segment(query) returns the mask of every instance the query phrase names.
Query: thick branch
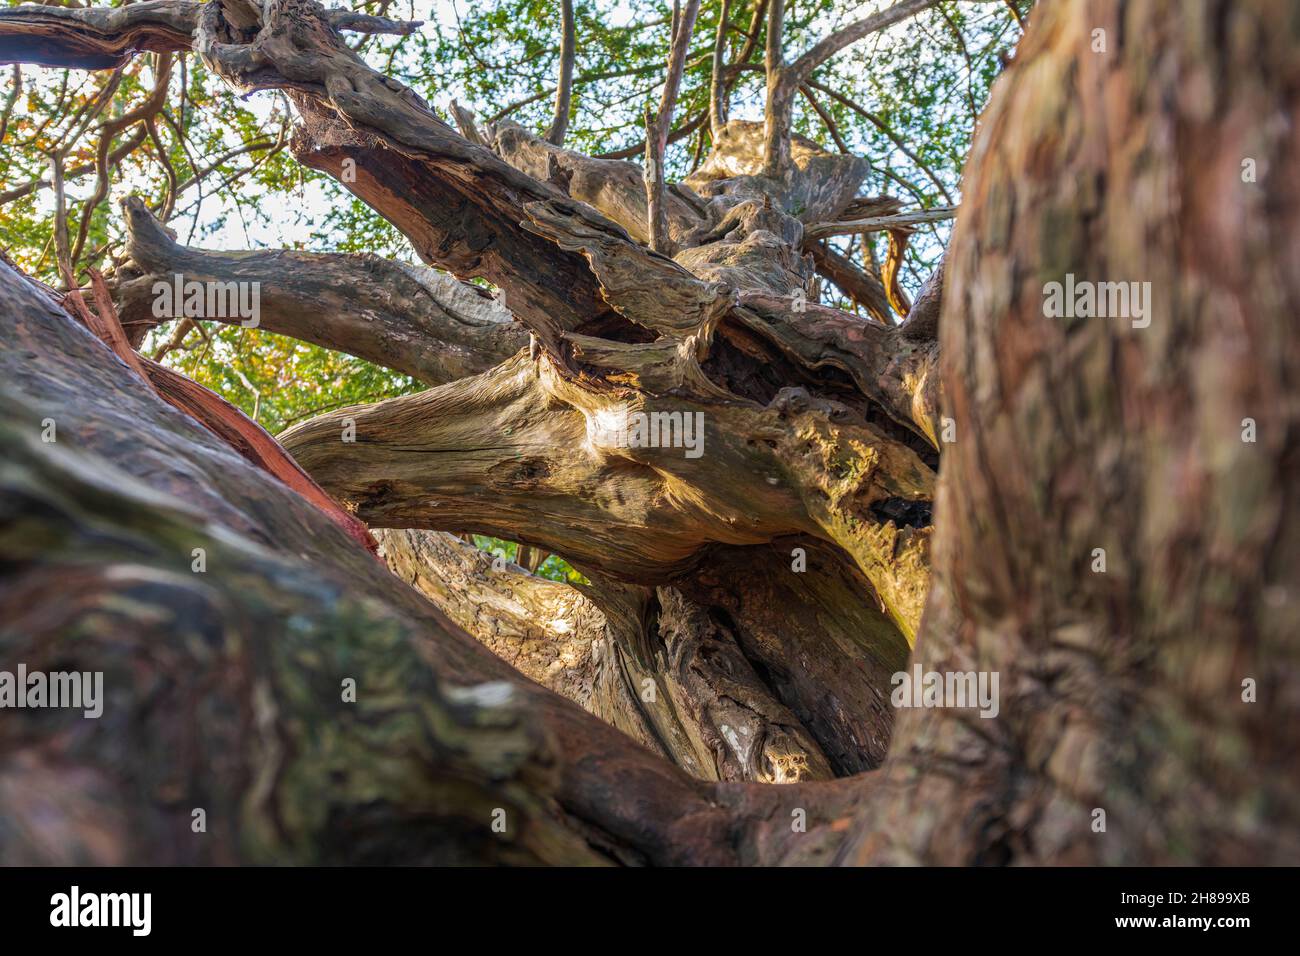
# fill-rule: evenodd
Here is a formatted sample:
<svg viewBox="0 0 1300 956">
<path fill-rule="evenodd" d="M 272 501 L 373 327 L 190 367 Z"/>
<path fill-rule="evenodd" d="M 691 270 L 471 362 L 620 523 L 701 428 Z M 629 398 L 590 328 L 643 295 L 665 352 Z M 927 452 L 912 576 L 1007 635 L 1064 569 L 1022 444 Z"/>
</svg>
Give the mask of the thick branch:
<svg viewBox="0 0 1300 956">
<path fill-rule="evenodd" d="M 854 262 L 822 243 L 813 243 L 808 248 L 813 257 L 817 272 L 829 279 L 865 309 L 872 318 L 885 325 L 893 324 L 893 314 L 886 291 L 879 278 L 858 267 Z"/>
<path fill-rule="evenodd" d="M 409 90 L 372 70 L 340 41 L 310 0 L 283 0 L 270 6 L 266 22 L 252 43 L 235 43 L 218 4 L 205 5 L 197 44 L 211 67 L 239 89 L 286 88 L 292 90 L 306 123 L 294 142 L 295 155 L 310 166 L 328 170 L 403 230 L 420 254 L 462 276 L 485 275 L 505 291 L 509 310 L 535 332 L 542 347 L 563 361 L 559 331 L 622 322 L 587 266 L 579 246 L 559 246 L 532 230 L 540 216 L 573 219 L 594 236 L 626 247 L 628 255 L 648 256 L 621 229 L 586 205 L 569 199 L 558 187 L 522 173 L 485 148 L 471 144 L 440 120 Z"/>
<path fill-rule="evenodd" d="M 379 532 L 385 557 L 399 577 L 410 582 L 460 625 L 527 676 L 569 698 L 700 779 L 775 782 L 829 778 L 832 770 L 817 744 L 795 716 L 760 679 L 730 630 L 714 623 L 702 609 L 671 588 L 655 590 L 600 581 L 579 588 L 537 577 L 511 565 L 497 569 L 492 557 L 448 534 L 410 530 Z M 850 759 L 870 759 L 853 752 Z"/>
<path fill-rule="evenodd" d="M 790 121 L 794 96 L 799 84 L 785 81 L 785 63 L 783 50 L 784 0 L 769 0 L 768 23 L 765 52 L 766 97 L 763 144 L 763 174 L 775 179 L 790 168 Z"/>
<path fill-rule="evenodd" d="M 733 863 L 732 822 L 703 787 L 573 704 L 524 679 L 394 578 L 326 517 L 163 402 L 92 336 L 7 267 L 0 264 L 0 399 L 3 403 L 0 543 L 6 563 L 0 657 L 106 673 L 103 720 L 83 721 L 80 711 L 16 711 L 0 735 L 0 780 L 25 768 L 50 786 L 0 787 L 4 816 L 23 837 L 4 846 L 4 861 L 49 862 L 52 845 L 80 863 L 596 861 Z M 179 842 L 156 835 L 187 828 L 195 805 L 207 809 L 210 839 Z M 504 836 L 491 832 L 492 811 L 501 806 L 511 822 Z M 39 438 L 45 418 L 56 423 L 57 443 Z M 355 681 L 355 704 L 342 694 L 344 680 Z M 86 814 L 114 825 L 83 829 Z M 31 793 L 58 794 L 56 802 L 26 800 Z M 202 549 L 206 572 L 196 572 L 196 548 Z"/>
<path fill-rule="evenodd" d="M 411 452 L 402 401 L 354 411 L 358 427 L 373 437 L 342 444 L 339 419 L 322 418 L 290 433 L 306 466 L 380 523 L 479 530 L 519 539 L 513 529 L 537 520 L 538 472 L 504 461 L 501 452 L 529 434 L 542 438 L 538 446 L 590 449 L 567 464 L 541 455 L 541 492 L 552 508 L 528 542 L 650 579 L 680 566 L 710 543 L 758 543 L 798 532 L 836 542 L 855 558 L 906 635 L 915 634 L 926 573 L 926 531 L 900 516 L 896 502 L 928 501 L 933 476 L 904 436 L 876 429 L 859 406 L 845 408 L 816 394 L 765 389 L 761 400 L 743 399 L 705 374 L 701 362 L 713 360 L 728 386 L 754 391 L 729 344 L 710 359 L 719 326 L 742 341 L 759 335 L 776 344 L 785 334 L 750 314 L 733 316 L 733 292 L 723 283 L 701 281 L 676 264 L 647 252 L 600 214 L 458 136 L 407 89 L 373 72 L 341 40 L 308 0 L 277 0 L 253 40 L 223 18 L 221 4 L 204 5 L 197 45 L 211 67 L 241 89 L 289 88 L 307 122 L 296 151 L 312 164 L 327 167 L 401 226 L 422 253 L 468 274 L 485 274 L 504 287 L 509 307 L 535 334 L 544 354 L 535 365 L 517 360 L 458 389 L 428 392 L 419 402 L 441 407 L 416 445 L 447 449 L 437 456 Z M 633 410 L 702 414 L 713 454 L 704 469 L 675 450 L 615 450 L 607 438 L 587 441 L 589 415 L 626 402 Z M 864 164 L 809 147 L 809 172 L 825 160 L 841 173 L 827 181 L 801 175 L 810 217 L 838 213 Z M 760 204 L 744 199 L 737 208 L 751 252 L 776 240 L 794 257 L 800 224 L 774 211 L 767 229 Z M 622 503 L 584 500 L 606 477 L 631 478 L 638 494 Z M 509 421 L 519 437 L 505 441 L 482 431 L 494 415 Z M 625 344 L 628 322 L 663 338 L 655 344 Z M 371 459 L 344 475 L 333 471 L 363 444 Z M 506 481 L 485 480 L 484 466 L 503 464 Z M 460 500 L 461 512 L 431 502 L 442 494 Z M 574 544 L 572 528 L 585 522 L 593 530 Z M 480 407 L 479 419 L 468 425 L 459 410 Z M 752 488 L 735 484 L 733 474 L 753 476 Z M 645 525 L 646 508 L 655 518 L 654 534 Z M 344 175 L 346 159 L 356 163 L 355 176 Z M 786 356 L 803 353 L 783 343 Z"/>
<path fill-rule="evenodd" d="M 905 320 L 900 327 L 901 334 L 908 338 L 923 341 L 936 341 L 938 337 L 939 319 L 941 313 L 946 255 L 923 286 Z"/>
<path fill-rule="evenodd" d="M 140 52 L 168 53 L 189 50 L 200 5 L 196 0 L 146 0 L 140 3 L 119 7 L 93 7 L 83 8 L 37 5 L 25 5 L 0 9 L 0 62 L 23 62 L 52 67 L 98 70 L 117 68 Z"/>
<path fill-rule="evenodd" d="M 481 289 L 429 269 L 367 255 L 326 254 L 291 251 L 219 252 L 181 246 L 161 227 L 138 198 L 130 197 L 122 203 L 127 218 L 129 267 L 123 270 L 116 292 L 119 313 L 133 341 L 140 342 L 147 329 L 182 313 L 186 296 L 175 294 L 177 280 L 204 284 L 258 283 L 259 327 L 334 350 L 345 352 L 435 385 L 489 369 L 527 345 L 527 333 L 512 321 L 508 311 Z M 193 319 L 239 324 L 247 320 L 234 308 L 209 309 L 206 295 Z M 159 315 L 159 304 L 165 294 L 173 309 Z"/>
<path fill-rule="evenodd" d="M 801 365 L 814 368 L 832 366 L 849 373 L 860 390 L 898 424 L 922 434 L 931 445 L 938 448 L 939 372 L 938 347 L 932 340 L 922 343 L 912 341 L 905 328 L 867 322 L 843 311 L 809 303 L 797 308 L 787 300 L 760 294 L 747 294 L 741 298 L 740 316 L 755 316 L 781 347 L 796 357 Z"/>
<path fill-rule="evenodd" d="M 650 243 L 644 168 L 631 162 L 593 157 L 550 145 L 521 126 L 507 121 L 496 124 L 494 146 L 499 155 L 517 169 L 541 180 L 561 183 L 570 197 L 588 204 L 623 228 L 638 242 Z M 689 193 L 683 194 L 683 187 L 669 187 L 664 194 L 662 210 L 667 222 L 667 235 L 673 245 L 689 245 L 709 221 L 700 199 L 692 201 Z"/>
<path fill-rule="evenodd" d="M 52 67 L 97 70 L 117 68 L 141 52 L 169 53 L 189 50 L 202 5 L 201 0 L 147 0 L 119 7 L 67 7 L 30 4 L 0 9 L 0 63 L 29 63 Z M 341 9 L 325 11 L 334 29 L 365 33 L 407 34 L 418 28 L 422 21 L 397 21 Z"/>
<path fill-rule="evenodd" d="M 526 676 L 592 711 L 599 643 L 605 638 L 605 615 L 590 600 L 568 585 L 536 576 L 513 565 L 495 568 L 492 556 L 450 534 L 440 532 L 380 529 L 376 535 L 384 558 L 397 575 L 420 591 L 462 628 Z"/>
<path fill-rule="evenodd" d="M 562 32 L 559 73 L 552 121 L 545 137 L 546 141 L 555 146 L 562 146 L 567 132 L 571 102 L 576 51 L 576 27 L 572 0 L 561 0 Z"/>
<path fill-rule="evenodd" d="M 925 532 L 904 524 L 885 502 L 928 502 L 933 475 L 909 447 L 887 436 L 848 411 L 790 389 L 765 406 L 738 400 L 705 379 L 691 351 L 668 340 L 635 346 L 569 336 L 585 375 L 570 382 L 547 358 L 516 357 L 492 372 L 421 393 L 333 413 L 296 426 L 280 438 L 314 478 L 374 526 L 471 530 L 524 541 L 625 579 L 659 583 L 686 569 L 709 543 L 757 544 L 785 534 L 806 533 L 835 542 L 852 554 L 905 634 L 914 634 L 925 589 Z M 630 416 L 659 413 L 693 429 L 690 455 L 683 430 L 669 443 L 637 444 L 628 431 Z M 602 372 L 640 383 L 636 390 L 601 381 Z M 355 424 L 356 442 L 340 441 L 346 423 Z"/>
</svg>

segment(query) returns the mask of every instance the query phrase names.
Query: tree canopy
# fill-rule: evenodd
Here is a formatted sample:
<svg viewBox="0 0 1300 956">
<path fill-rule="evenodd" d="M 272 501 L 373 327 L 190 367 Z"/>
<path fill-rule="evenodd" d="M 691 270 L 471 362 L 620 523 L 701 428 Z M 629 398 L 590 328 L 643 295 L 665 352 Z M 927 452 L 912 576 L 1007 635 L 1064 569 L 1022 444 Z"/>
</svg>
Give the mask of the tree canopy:
<svg viewBox="0 0 1300 956">
<path fill-rule="evenodd" d="M 0 245 L 24 271 L 60 286 L 52 235 L 55 199 L 49 186 L 50 154 L 59 155 L 66 179 L 64 208 L 74 244 L 85 225 L 77 269 L 109 268 L 124 257 L 125 230 L 114 201 L 129 193 L 141 196 L 185 243 L 222 248 L 285 248 L 372 253 L 413 262 L 417 258 L 403 234 L 329 176 L 301 166 L 287 154 L 291 109 L 283 93 L 268 91 L 244 97 L 210 76 L 197 55 L 169 54 L 166 101 L 149 103 L 158 87 L 160 57 L 136 57 L 116 71 L 90 74 L 15 64 L 9 73 L 0 156 Z M 967 3 L 948 0 L 844 50 L 815 70 L 794 109 L 794 130 L 834 152 L 852 152 L 871 161 L 865 192 L 898 197 L 909 211 L 951 205 L 959 200 L 962 165 L 990 86 L 1016 42 L 1028 3 Z M 407 35 L 362 34 L 349 42 L 369 59 L 421 94 L 447 117 L 453 95 L 484 120 L 511 119 L 540 134 L 550 125 L 560 65 L 562 22 L 560 0 L 439 0 L 433 3 L 360 2 L 356 11 L 427 21 Z M 419 387 L 411 378 L 344 354 L 261 331 L 207 323 L 169 346 L 174 329 L 152 332 L 144 350 L 226 397 L 274 433 L 322 411 L 406 393 Z M 664 82 L 672 7 L 664 2 L 579 0 L 573 6 L 577 40 L 567 146 L 588 154 L 641 159 L 645 112 L 655 106 Z M 702 3 L 664 159 L 671 178 L 681 178 L 702 161 L 712 143 L 707 119 L 713 48 L 723 4 Z M 726 53 L 732 117 L 762 119 L 764 95 L 765 0 L 728 1 Z M 789 4 L 784 28 L 787 48 L 798 51 L 880 5 L 819 0 Z M 906 250 L 899 282 L 915 295 L 937 263 L 951 223 L 923 224 Z M 833 238 L 831 245 L 851 258 L 881 262 L 889 252 L 885 233 Z M 109 156 L 108 185 L 101 197 L 95 175 L 101 148 Z M 851 297 L 828 281 L 822 300 L 853 308 Z M 141 110 L 140 120 L 101 132 L 107 121 Z"/>
</svg>

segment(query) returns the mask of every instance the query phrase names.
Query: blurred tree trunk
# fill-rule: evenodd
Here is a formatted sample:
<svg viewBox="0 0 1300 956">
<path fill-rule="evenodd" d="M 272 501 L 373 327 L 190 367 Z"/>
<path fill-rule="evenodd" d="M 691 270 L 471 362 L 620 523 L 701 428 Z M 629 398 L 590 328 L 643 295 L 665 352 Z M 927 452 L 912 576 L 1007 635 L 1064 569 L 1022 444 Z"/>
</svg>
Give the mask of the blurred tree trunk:
<svg viewBox="0 0 1300 956">
<path fill-rule="evenodd" d="M 915 657 L 925 669 L 999 671 L 1002 709 L 994 721 L 943 710 L 901 713 L 881 786 L 891 793 L 860 815 L 845 861 L 1247 864 L 1300 858 L 1300 654 L 1296 570 L 1300 565 L 1298 345 L 1295 316 L 1300 313 L 1300 24 L 1288 2 L 1043 3 L 982 118 L 949 255 L 941 324 L 945 393 L 956 441 L 946 446 L 936 512 L 935 579 Z M 1045 318 L 1045 285 L 1069 274 L 1078 281 L 1150 283 L 1144 316 Z"/>
</svg>

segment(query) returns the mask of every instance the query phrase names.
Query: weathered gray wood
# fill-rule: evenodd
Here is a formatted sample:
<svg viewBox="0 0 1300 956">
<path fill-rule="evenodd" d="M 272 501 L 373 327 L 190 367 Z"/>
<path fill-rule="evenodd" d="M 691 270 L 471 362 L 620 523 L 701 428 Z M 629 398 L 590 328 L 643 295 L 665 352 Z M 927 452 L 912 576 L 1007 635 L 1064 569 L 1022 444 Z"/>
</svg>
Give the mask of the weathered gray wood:
<svg viewBox="0 0 1300 956">
<path fill-rule="evenodd" d="M 119 271 L 115 297 L 120 318 L 134 342 L 139 343 L 150 328 L 166 320 L 154 315 L 156 283 L 172 286 L 178 274 L 184 282 L 257 283 L 259 291 L 259 328 L 345 352 L 435 385 L 485 371 L 527 346 L 527 334 L 500 303 L 484 290 L 434 270 L 362 254 L 326 254 L 294 251 L 220 252 L 182 246 L 160 226 L 137 197 L 129 197 L 123 204 L 127 224 L 129 265 Z M 212 320 L 238 324 L 241 317 L 211 316 Z"/>
<path fill-rule="evenodd" d="M 579 587 L 551 581 L 507 565 L 448 534 L 415 530 L 378 532 L 387 563 L 464 628 L 525 675 L 564 695 L 701 779 L 776 782 L 830 778 L 832 769 L 819 744 L 782 697 L 812 703 L 768 683 L 756 667 L 768 670 L 766 659 L 797 680 L 801 675 L 794 650 L 742 643 L 735 627 L 715 620 L 704 605 L 687 600 L 677 589 L 627 586 L 606 579 Z M 837 669 L 844 677 L 827 681 L 822 692 L 834 687 L 846 700 L 865 655 L 847 654 Z M 900 661 L 907 647 L 893 627 L 882 620 L 880 630 L 891 636 Z M 851 766 L 871 765 L 869 751 L 849 745 Z M 829 714 L 830 708 L 813 706 L 811 710 Z M 862 602 L 858 592 L 845 603 Z"/>
</svg>

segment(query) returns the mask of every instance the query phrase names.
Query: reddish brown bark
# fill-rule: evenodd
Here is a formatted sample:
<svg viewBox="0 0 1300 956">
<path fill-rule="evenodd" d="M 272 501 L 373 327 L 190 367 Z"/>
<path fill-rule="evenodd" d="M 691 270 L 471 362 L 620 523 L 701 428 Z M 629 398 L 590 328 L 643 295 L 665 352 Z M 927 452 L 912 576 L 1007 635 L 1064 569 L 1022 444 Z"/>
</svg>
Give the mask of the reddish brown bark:
<svg viewBox="0 0 1300 956">
<path fill-rule="evenodd" d="M 372 521 L 498 530 L 656 587 L 664 654 L 649 644 L 648 591 L 607 613 L 607 627 L 624 629 L 622 666 L 676 679 L 690 718 L 662 753 L 716 752 L 715 783 L 694 779 L 492 656 L 413 591 L 354 554 L 324 517 L 173 415 L 93 341 L 3 270 L 7 465 L 3 517 L 5 651 L 50 660 L 74 644 L 129 686 L 114 723 L 80 736 L 19 720 L 0 736 L 0 808 L 35 835 L 10 851 L 17 859 L 49 860 L 51 832 L 89 860 L 740 863 L 1238 863 L 1300 860 L 1300 710 L 1294 570 L 1300 563 L 1296 310 L 1300 310 L 1300 25 L 1285 1 L 1044 3 L 983 117 L 944 274 L 897 330 L 782 304 L 808 277 L 794 200 L 833 219 L 861 184 L 859 165 L 794 141 L 794 170 L 779 184 L 762 179 L 761 129 L 734 121 L 694 183 L 702 222 L 675 262 L 649 254 L 608 217 L 633 208 L 607 195 L 600 213 L 563 192 L 563 175 L 532 176 L 533 143 L 497 154 L 461 138 L 343 49 L 316 8 L 299 0 L 272 3 L 258 58 L 215 1 L 202 10 L 212 65 L 243 87 L 289 86 L 310 118 L 298 154 L 324 169 L 357 160 L 357 193 L 398 222 L 428 259 L 498 280 L 540 345 L 475 378 L 356 413 L 374 430 L 368 456 L 341 456 L 325 418 L 287 438 L 309 469 Z M 585 422 L 615 396 L 696 406 L 716 416 L 711 472 L 662 455 L 594 447 Z M 943 448 L 935 520 L 934 579 L 912 659 L 923 671 L 997 673 L 997 716 L 950 708 L 882 710 L 925 592 L 933 452 Z M 1043 309 L 1049 284 L 1065 279 L 1151 283 L 1141 315 L 1056 319 Z M 196 792 L 223 808 L 227 830 L 202 851 L 165 839 Z M 381 703 L 355 722 L 331 709 L 340 667 L 354 661 Z M 883 767 L 842 780 L 770 786 L 742 782 L 801 754 L 812 776 L 870 768 L 886 752 Z M 756 550 L 811 539 L 818 578 L 805 584 Z M 198 588 L 184 570 L 192 539 L 205 540 L 229 570 Z M 54 412 L 77 450 L 41 448 L 21 424 Z M 184 693 L 157 708 L 139 679 L 169 673 L 173 653 Z M 11 784 L 32 772 L 62 795 L 53 817 Z M 484 810 L 506 803 L 524 824 L 511 841 L 490 837 Z M 163 720 L 190 698 L 247 721 Z M 75 829 L 89 805 L 111 807 L 111 839 Z M 663 714 L 640 711 L 633 733 L 666 741 Z M 736 724 L 762 729 L 769 748 L 732 744 Z M 342 760 L 373 768 L 370 787 L 337 773 Z M 266 725 L 295 746 L 268 758 Z M 219 773 L 193 755 L 213 752 L 232 762 Z M 199 640 L 176 641 L 171 621 L 197 629 Z M 160 507 L 136 482 L 184 502 Z"/>
</svg>

